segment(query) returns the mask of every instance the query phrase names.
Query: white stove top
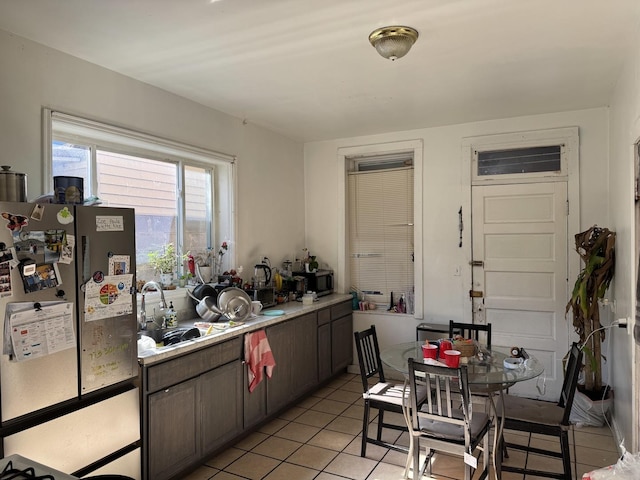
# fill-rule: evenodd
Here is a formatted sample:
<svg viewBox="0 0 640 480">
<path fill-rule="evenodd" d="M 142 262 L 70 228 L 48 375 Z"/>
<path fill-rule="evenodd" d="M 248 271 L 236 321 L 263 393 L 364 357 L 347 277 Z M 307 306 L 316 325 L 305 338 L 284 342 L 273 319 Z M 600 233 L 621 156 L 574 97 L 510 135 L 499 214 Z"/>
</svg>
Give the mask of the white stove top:
<svg viewBox="0 0 640 480">
<path fill-rule="evenodd" d="M 46 466 L 16 454 L 0 459 L 0 480 L 7 478 L 11 478 L 16 480 L 31 479 L 54 480 L 76 480 L 78 478 Z M 13 474 L 8 474 L 8 467 L 15 469 Z M 23 473 L 14 472 L 16 469 Z M 11 465 L 9 466 L 10 461 Z"/>
</svg>

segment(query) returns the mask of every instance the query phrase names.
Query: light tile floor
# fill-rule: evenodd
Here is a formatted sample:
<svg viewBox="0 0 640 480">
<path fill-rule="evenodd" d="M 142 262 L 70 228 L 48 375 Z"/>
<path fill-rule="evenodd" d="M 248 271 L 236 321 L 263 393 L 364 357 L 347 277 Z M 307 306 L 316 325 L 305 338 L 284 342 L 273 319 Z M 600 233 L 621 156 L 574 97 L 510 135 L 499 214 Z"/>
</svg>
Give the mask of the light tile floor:
<svg viewBox="0 0 640 480">
<path fill-rule="evenodd" d="M 231 447 L 211 458 L 182 480 L 345 480 L 402 480 L 407 454 L 368 444 L 366 458 L 359 457 L 361 442 L 361 423 L 363 408 L 360 376 L 346 373 Z M 583 473 L 617 462 L 617 452 L 610 430 L 606 426 L 602 428 L 574 428 L 571 434 L 572 457 L 579 480 Z M 426 478 L 456 480 L 463 478 L 463 469 L 460 457 L 437 453 L 433 460 L 431 476 Z M 529 467 L 543 469 L 560 469 L 560 461 L 533 455 L 525 456 L 522 452 L 510 451 L 510 458 L 505 460 L 504 464 L 523 465 L 526 460 Z M 408 445 L 408 436 L 386 429 L 387 441 Z M 503 472 L 503 480 L 532 480 L 540 478 Z M 514 432 L 504 432 L 509 441 L 528 441 L 528 437 Z M 544 437 L 535 436 L 531 441 L 539 445 L 545 443 Z M 399 414 L 396 422 L 404 422 Z"/>
</svg>

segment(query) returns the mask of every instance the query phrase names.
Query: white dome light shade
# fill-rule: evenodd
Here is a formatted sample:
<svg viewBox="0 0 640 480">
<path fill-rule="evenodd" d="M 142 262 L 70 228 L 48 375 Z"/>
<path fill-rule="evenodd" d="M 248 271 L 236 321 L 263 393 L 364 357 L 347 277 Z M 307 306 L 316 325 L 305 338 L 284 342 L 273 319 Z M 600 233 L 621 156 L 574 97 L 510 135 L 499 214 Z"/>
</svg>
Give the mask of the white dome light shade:
<svg viewBox="0 0 640 480">
<path fill-rule="evenodd" d="M 406 55 L 418 37 L 418 32 L 414 28 L 403 26 L 390 26 L 374 30 L 369 36 L 369 41 L 376 49 L 381 56 L 388 59 L 395 60 Z"/>
</svg>

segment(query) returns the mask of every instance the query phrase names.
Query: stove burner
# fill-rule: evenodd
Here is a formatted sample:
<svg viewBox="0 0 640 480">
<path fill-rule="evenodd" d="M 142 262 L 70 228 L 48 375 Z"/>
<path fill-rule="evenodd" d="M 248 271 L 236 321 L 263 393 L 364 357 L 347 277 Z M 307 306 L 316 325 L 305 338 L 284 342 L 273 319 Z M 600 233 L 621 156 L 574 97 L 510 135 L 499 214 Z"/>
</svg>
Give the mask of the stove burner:
<svg viewBox="0 0 640 480">
<path fill-rule="evenodd" d="M 23 470 L 13 468 L 13 464 L 10 460 L 0 474 L 0 480 L 56 480 L 52 475 L 46 475 L 36 476 L 35 471 L 33 467 L 29 467 Z"/>
</svg>

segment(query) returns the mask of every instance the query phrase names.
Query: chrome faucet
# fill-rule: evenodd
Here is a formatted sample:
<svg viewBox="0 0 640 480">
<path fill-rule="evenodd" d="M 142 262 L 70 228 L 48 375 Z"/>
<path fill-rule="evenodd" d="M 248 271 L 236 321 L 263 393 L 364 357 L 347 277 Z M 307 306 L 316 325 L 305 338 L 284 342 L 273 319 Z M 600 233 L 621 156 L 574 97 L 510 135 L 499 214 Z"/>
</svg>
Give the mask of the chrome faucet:
<svg viewBox="0 0 640 480">
<path fill-rule="evenodd" d="M 145 301 L 145 294 L 148 288 L 152 287 L 159 292 L 161 297 L 160 306 L 161 309 L 166 309 L 167 306 L 163 290 L 160 284 L 154 281 L 149 281 L 144 284 L 140 291 L 142 296 L 140 310 L 138 318 L 139 326 L 140 330 L 146 330 L 147 326 L 146 306 Z"/>
</svg>

